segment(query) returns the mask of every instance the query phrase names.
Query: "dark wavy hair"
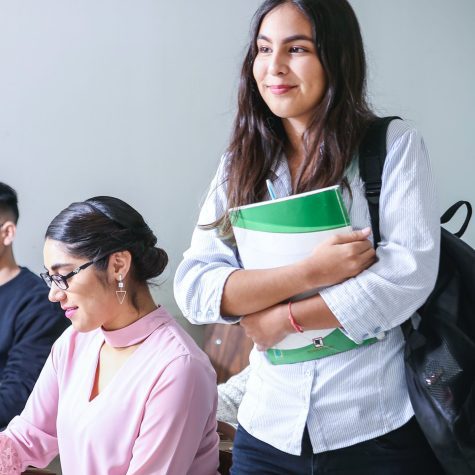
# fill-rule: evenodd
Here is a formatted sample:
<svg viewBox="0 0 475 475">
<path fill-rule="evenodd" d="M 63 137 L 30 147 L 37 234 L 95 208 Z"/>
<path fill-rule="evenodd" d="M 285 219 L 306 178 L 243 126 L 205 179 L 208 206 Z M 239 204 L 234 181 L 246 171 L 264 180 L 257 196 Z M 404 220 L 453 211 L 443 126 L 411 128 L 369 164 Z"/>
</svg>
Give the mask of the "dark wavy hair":
<svg viewBox="0 0 475 475">
<path fill-rule="evenodd" d="M 131 278 L 136 284 L 145 284 L 151 279 L 160 275 L 164 270 L 168 262 L 168 256 L 164 250 L 156 246 L 157 238 L 139 213 L 132 207 L 120 199 L 107 196 L 98 196 L 82 202 L 76 202 L 71 204 L 57 215 L 48 227 L 44 237 L 63 243 L 69 253 L 73 256 L 97 261 L 93 264 L 97 270 L 102 271 L 106 269 L 111 253 L 128 250 L 132 255 Z M 136 306 L 133 293 L 132 302 Z"/>
<path fill-rule="evenodd" d="M 266 193 L 265 181 L 269 176 L 271 168 L 282 153 L 287 142 L 287 138 L 280 118 L 273 114 L 262 99 L 253 75 L 253 64 L 257 54 L 257 36 L 264 17 L 275 8 L 287 3 L 296 6 L 311 22 L 317 54 L 326 74 L 327 87 L 323 98 L 315 110 L 310 124 L 303 137 L 305 149 L 304 162 L 292 192 L 298 193 L 341 183 L 345 186 L 344 174 L 370 121 L 375 117 L 366 100 L 366 61 L 360 29 L 355 13 L 347 0 L 265 0 L 253 17 L 249 46 L 242 66 L 238 94 L 238 107 L 227 155 L 227 208 L 263 201 Z M 228 233 L 230 224 L 227 214 L 210 226 L 220 226 L 223 235 Z"/>
</svg>

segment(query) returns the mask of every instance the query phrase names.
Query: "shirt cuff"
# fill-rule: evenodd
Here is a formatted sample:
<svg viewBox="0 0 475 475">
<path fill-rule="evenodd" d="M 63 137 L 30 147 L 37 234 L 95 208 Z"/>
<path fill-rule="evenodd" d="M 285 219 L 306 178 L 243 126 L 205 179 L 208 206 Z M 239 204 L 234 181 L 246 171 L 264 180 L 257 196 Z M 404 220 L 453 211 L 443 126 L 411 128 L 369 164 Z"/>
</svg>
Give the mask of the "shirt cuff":
<svg viewBox="0 0 475 475">
<path fill-rule="evenodd" d="M 340 323 L 346 335 L 357 344 L 361 344 L 364 340 L 375 337 L 380 339 L 384 334 L 384 327 L 389 328 L 375 302 L 362 289 L 354 277 L 342 283 L 321 290 L 320 294 L 326 304 Z"/>
<path fill-rule="evenodd" d="M 242 317 L 223 317 L 221 314 L 221 303 L 224 287 L 229 276 L 234 272 L 241 269 L 234 267 L 220 267 L 214 269 L 208 273 L 207 280 L 201 284 L 202 288 L 195 288 L 192 292 L 201 292 L 200 298 L 192 299 L 192 305 L 188 312 L 183 314 L 190 322 L 198 325 L 205 324 L 219 323 L 230 324 L 238 323 Z"/>
</svg>

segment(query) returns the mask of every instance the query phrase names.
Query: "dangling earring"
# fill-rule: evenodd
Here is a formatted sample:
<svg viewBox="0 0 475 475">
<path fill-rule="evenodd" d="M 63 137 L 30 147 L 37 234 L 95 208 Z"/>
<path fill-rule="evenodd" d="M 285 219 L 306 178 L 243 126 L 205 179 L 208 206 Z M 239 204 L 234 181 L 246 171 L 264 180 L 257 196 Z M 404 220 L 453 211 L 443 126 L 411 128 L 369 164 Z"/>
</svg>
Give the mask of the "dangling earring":
<svg viewBox="0 0 475 475">
<path fill-rule="evenodd" d="M 119 304 L 123 304 L 125 297 L 127 293 L 124 289 L 124 285 L 123 281 L 122 274 L 119 274 L 118 289 L 117 291 L 116 289 L 116 295 L 119 302 Z"/>
</svg>

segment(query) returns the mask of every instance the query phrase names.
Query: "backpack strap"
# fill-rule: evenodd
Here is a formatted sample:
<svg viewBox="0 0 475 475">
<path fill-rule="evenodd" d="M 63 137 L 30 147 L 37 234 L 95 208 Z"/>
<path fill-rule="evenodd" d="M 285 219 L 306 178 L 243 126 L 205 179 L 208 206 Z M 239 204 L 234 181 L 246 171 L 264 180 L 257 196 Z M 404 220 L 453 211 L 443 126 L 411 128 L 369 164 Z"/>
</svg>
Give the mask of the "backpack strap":
<svg viewBox="0 0 475 475">
<path fill-rule="evenodd" d="M 365 187 L 365 194 L 368 204 L 374 241 L 375 250 L 381 240 L 379 226 L 379 202 L 382 184 L 382 175 L 387 152 L 387 146 L 386 142 L 388 126 L 392 120 L 401 118 L 397 116 L 389 116 L 391 117 L 378 118 L 370 124 L 359 148 L 359 171 Z M 401 324 L 401 329 L 407 342 L 412 330 L 412 324 L 410 319 Z"/>
<path fill-rule="evenodd" d="M 472 214 L 472 208 L 471 204 L 467 201 L 458 201 L 453 205 L 442 215 L 441 220 L 441 224 L 445 224 L 450 221 L 455 214 L 462 206 L 466 205 L 467 213 L 465 219 L 461 227 L 458 232 L 454 233 L 455 237 L 461 238 L 466 230 L 471 218 Z"/>
<path fill-rule="evenodd" d="M 379 228 L 379 201 L 382 184 L 382 175 L 387 151 L 386 148 L 386 140 L 387 130 L 390 122 L 395 119 L 401 119 L 397 116 L 388 116 L 390 117 L 378 118 L 370 124 L 359 148 L 359 172 L 365 187 L 365 194 L 368 204 L 374 241 L 374 247 L 376 248 L 381 239 Z"/>
</svg>

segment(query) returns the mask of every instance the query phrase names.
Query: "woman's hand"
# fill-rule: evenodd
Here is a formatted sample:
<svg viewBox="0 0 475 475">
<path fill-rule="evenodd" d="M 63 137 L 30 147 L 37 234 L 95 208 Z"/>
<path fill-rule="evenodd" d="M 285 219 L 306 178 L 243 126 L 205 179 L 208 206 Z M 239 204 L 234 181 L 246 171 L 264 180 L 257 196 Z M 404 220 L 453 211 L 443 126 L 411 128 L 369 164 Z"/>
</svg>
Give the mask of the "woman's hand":
<svg viewBox="0 0 475 475">
<path fill-rule="evenodd" d="M 245 316 L 241 319 L 240 324 L 244 329 L 247 336 L 251 338 L 259 351 L 263 351 L 274 346 L 289 334 L 295 332 L 288 318 L 288 314 L 287 305 L 283 304 L 278 304 L 261 311 L 250 314 Z"/>
<path fill-rule="evenodd" d="M 20 474 L 21 463 L 19 457 L 18 453 L 12 440 L 7 437 L 0 434 L 0 475 L 11 475 Z"/>
<path fill-rule="evenodd" d="M 367 228 L 357 231 L 353 231 L 347 234 L 338 234 L 331 237 L 317 246 L 310 256 L 300 261 L 296 265 L 300 268 L 309 289 L 333 285 L 342 282 L 348 278 L 356 276 L 375 262 L 376 258 L 376 254 L 368 237 L 371 233 L 371 228 Z"/>
</svg>

